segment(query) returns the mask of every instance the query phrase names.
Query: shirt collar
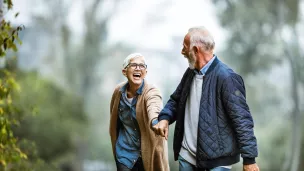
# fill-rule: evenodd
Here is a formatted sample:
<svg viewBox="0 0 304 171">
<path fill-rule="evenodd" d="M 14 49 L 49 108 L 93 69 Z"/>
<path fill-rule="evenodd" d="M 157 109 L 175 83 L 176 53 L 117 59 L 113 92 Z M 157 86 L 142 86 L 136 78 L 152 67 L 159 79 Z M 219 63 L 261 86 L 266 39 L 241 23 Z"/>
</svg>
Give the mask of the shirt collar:
<svg viewBox="0 0 304 171">
<path fill-rule="evenodd" d="M 144 83 L 144 79 L 140 87 L 136 92 L 137 94 L 141 95 L 143 91 Z M 129 85 L 128 81 L 125 85 L 120 88 L 120 92 L 125 93 L 127 89 L 127 88 Z"/>
<path fill-rule="evenodd" d="M 198 72 L 195 68 L 194 72 L 197 74 L 201 75 L 205 75 L 207 71 L 211 65 L 214 60 L 216 56 L 214 54 L 212 59 L 211 57 L 211 60 Z"/>
</svg>

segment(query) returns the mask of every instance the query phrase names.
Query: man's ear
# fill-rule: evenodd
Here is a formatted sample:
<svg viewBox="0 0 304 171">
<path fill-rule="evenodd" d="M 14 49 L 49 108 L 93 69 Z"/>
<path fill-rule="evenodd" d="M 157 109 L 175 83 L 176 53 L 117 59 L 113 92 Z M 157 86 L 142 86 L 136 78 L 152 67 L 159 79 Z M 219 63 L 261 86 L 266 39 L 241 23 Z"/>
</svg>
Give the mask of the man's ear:
<svg viewBox="0 0 304 171">
<path fill-rule="evenodd" d="M 195 54 L 197 54 L 199 49 L 198 48 L 197 46 L 193 46 L 193 50 Z"/>
<path fill-rule="evenodd" d="M 122 72 L 123 75 L 127 77 L 126 70 L 127 69 L 123 69 Z"/>
</svg>

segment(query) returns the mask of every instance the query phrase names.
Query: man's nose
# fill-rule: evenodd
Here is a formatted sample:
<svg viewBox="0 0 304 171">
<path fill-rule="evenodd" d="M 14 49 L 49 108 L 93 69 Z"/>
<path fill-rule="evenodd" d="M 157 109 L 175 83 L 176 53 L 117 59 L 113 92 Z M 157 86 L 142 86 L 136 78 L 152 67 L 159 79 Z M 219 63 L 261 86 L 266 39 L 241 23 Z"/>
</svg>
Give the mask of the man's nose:
<svg viewBox="0 0 304 171">
<path fill-rule="evenodd" d="M 185 55 L 185 52 L 183 48 L 181 51 L 182 56 L 183 55 Z"/>
</svg>

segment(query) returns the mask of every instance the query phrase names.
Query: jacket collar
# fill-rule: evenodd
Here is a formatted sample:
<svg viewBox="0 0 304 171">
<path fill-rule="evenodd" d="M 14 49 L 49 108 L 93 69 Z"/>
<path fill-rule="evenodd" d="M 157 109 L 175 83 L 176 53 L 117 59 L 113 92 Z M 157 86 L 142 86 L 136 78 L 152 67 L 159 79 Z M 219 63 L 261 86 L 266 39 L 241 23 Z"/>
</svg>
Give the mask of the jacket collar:
<svg viewBox="0 0 304 171">
<path fill-rule="evenodd" d="M 217 56 L 215 55 L 214 54 L 215 58 L 214 60 L 206 72 L 205 75 L 209 75 L 207 74 L 209 73 L 214 70 L 214 69 L 219 62 L 220 62 Z"/>
<path fill-rule="evenodd" d="M 140 87 L 136 92 L 138 95 L 141 95 L 143 91 L 145 82 L 144 79 Z M 127 81 L 120 89 L 119 91 L 122 93 L 125 93 L 127 89 L 127 88 L 129 85 L 129 84 Z"/>
</svg>

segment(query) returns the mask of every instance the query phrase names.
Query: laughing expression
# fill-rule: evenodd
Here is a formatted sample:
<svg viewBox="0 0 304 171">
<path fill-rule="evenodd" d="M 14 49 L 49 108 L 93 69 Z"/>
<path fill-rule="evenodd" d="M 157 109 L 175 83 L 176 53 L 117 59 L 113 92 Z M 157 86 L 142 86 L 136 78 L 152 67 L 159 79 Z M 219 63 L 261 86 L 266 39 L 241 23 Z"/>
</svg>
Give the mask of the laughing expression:
<svg viewBox="0 0 304 171">
<path fill-rule="evenodd" d="M 140 65 L 145 65 L 145 61 L 143 57 L 137 57 L 129 61 L 129 66 L 128 66 L 122 71 L 125 76 L 127 77 L 129 84 L 133 85 L 137 85 L 137 86 L 142 84 L 143 79 L 144 79 L 147 73 L 147 69 L 145 68 L 140 68 L 140 66 L 137 66 Z M 130 65 L 132 64 L 137 64 L 137 65 L 136 67 L 131 67 Z"/>
</svg>

